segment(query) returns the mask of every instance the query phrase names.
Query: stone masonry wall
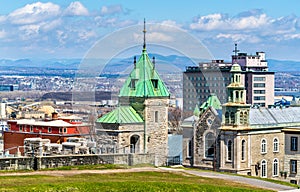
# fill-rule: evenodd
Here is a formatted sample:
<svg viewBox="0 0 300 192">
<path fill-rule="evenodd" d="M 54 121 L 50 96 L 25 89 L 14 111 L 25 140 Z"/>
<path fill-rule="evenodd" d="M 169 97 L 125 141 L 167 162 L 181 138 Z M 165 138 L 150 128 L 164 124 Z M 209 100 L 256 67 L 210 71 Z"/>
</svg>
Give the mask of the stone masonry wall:
<svg viewBox="0 0 300 192">
<path fill-rule="evenodd" d="M 155 165 L 159 166 L 167 164 L 166 163 L 168 151 L 168 98 L 156 98 L 154 99 L 146 99 L 145 103 L 146 125 L 146 138 L 147 144 L 146 148 L 148 153 L 153 154 L 155 154 Z M 156 120 L 155 113 L 157 113 L 157 118 Z"/>
<path fill-rule="evenodd" d="M 76 155 L 54 156 L 49 156 L 27 157 L 18 157 L 4 158 L 0 158 L 0 170 L 32 170 L 32 169 L 36 170 L 48 168 L 55 168 L 65 166 L 83 165 L 104 164 L 114 164 L 127 165 L 131 166 L 139 164 L 154 164 L 155 159 L 153 154 L 104 154 L 100 155 Z"/>
</svg>

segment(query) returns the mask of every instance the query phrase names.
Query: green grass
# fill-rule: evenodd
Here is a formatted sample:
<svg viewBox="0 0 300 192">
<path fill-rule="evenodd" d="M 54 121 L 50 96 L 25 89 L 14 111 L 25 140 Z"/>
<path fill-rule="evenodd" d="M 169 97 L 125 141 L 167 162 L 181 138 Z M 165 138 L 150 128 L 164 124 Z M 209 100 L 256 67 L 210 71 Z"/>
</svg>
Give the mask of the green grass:
<svg viewBox="0 0 300 192">
<path fill-rule="evenodd" d="M 94 165 L 83 165 L 69 166 L 65 166 L 54 168 L 48 168 L 40 170 L 41 171 L 58 170 L 97 170 L 114 169 L 122 169 L 127 168 L 129 167 L 124 165 L 107 164 L 98 164 Z"/>
<path fill-rule="evenodd" d="M 130 173 L 92 174 L 81 174 L 70 176 L 46 176 L 42 175 L 26 176 L 4 176 L 0 177 L 0 191 L 73 191 L 71 192 L 82 191 L 188 191 L 186 192 L 195 191 L 244 191 L 242 192 L 251 191 L 268 191 L 255 188 L 255 187 L 229 181 L 201 177 L 179 173 L 159 172 L 134 172 Z"/>
<path fill-rule="evenodd" d="M 218 172 L 216 173 L 231 175 L 235 176 L 239 176 L 249 178 L 262 180 L 274 183 L 283 185 L 292 187 L 296 188 L 299 186 L 295 184 L 294 184 L 284 181 L 272 179 L 266 178 L 257 177 L 253 176 L 244 175 L 238 174 L 227 172 Z M 212 172 L 214 171 L 208 170 L 204 170 L 195 168 L 185 167 L 182 169 L 191 170 L 202 172 Z"/>
</svg>

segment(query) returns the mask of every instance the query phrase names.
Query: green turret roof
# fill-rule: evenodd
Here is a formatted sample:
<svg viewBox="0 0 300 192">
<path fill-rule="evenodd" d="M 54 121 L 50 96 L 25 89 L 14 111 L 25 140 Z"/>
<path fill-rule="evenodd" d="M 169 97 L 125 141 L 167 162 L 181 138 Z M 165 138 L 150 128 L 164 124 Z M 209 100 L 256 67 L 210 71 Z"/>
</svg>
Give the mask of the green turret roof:
<svg viewBox="0 0 300 192">
<path fill-rule="evenodd" d="M 142 52 L 142 54 L 139 59 L 134 66 L 134 68 L 125 82 L 123 86 L 120 91 L 119 97 L 168 97 L 171 95 L 170 94 L 167 88 L 164 83 L 159 76 L 155 69 L 155 65 L 151 62 L 149 57 L 145 48 L 144 48 Z"/>
<path fill-rule="evenodd" d="M 218 98 L 215 94 L 211 94 L 208 98 L 200 107 L 200 114 L 202 114 L 208 107 L 212 107 L 217 110 L 222 109 L 222 107 L 221 103 Z"/>
<path fill-rule="evenodd" d="M 137 112 L 137 111 L 132 108 L 134 107 L 128 106 L 119 106 L 119 107 L 103 116 L 104 117 L 98 118 L 96 122 L 103 123 L 120 123 L 124 124 L 129 123 L 142 123 L 144 122 L 142 118 Z"/>
</svg>

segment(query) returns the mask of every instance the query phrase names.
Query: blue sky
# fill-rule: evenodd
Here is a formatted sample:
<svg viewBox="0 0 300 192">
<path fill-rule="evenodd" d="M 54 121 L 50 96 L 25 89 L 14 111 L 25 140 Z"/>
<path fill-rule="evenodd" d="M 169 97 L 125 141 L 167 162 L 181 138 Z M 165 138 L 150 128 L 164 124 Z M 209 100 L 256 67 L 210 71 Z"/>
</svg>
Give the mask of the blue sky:
<svg viewBox="0 0 300 192">
<path fill-rule="evenodd" d="M 66 0 L 40 1 L 28 1 L 12 0 L 8 1 L 0 1 L 0 58 L 18 59 L 23 58 L 82 58 L 95 42 L 114 31 L 141 23 L 145 17 L 147 22 L 172 25 L 180 28 L 200 40 L 216 58 L 229 60 L 235 43 L 239 43 L 239 48 L 242 52 L 253 53 L 257 51 L 265 51 L 268 58 L 286 60 L 300 60 L 300 1 L 294 0 L 289 1 L 275 0 L 271 1 L 251 0 L 228 0 L 224 1 L 218 0 L 203 1 L 199 0 L 181 1 L 158 0 L 146 1 L 95 0 L 73 1 Z"/>
</svg>

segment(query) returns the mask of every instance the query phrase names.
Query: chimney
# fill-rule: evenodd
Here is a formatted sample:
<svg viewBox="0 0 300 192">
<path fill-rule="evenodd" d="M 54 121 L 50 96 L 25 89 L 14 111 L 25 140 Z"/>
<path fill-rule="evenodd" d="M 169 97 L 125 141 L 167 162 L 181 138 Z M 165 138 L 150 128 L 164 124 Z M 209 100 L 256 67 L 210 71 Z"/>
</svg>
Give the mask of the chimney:
<svg viewBox="0 0 300 192">
<path fill-rule="evenodd" d="M 58 113 L 57 112 L 53 112 L 52 115 L 52 120 L 57 120 L 58 118 Z"/>
</svg>

